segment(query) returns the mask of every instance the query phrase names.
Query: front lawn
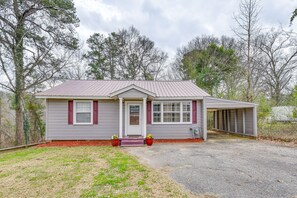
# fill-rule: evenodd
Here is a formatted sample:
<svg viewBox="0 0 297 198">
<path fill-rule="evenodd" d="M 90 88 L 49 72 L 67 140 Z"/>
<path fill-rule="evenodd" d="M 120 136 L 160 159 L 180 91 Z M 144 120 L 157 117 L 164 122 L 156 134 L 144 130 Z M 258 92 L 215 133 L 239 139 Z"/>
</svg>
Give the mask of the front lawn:
<svg viewBox="0 0 297 198">
<path fill-rule="evenodd" d="M 135 158 L 124 152 L 120 148 L 104 147 L 95 147 L 63 147 L 41 148 L 32 148 L 15 151 L 0 153 L 0 197 L 99 197 L 194 197 L 194 195 L 185 190 L 162 174 L 154 171 L 147 167 L 140 164 Z"/>
</svg>

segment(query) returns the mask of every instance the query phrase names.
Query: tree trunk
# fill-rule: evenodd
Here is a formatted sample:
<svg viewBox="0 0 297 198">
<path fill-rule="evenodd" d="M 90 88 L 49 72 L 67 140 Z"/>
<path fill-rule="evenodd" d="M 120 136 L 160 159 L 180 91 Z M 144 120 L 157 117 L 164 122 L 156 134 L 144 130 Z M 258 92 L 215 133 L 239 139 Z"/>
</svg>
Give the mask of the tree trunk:
<svg viewBox="0 0 297 198">
<path fill-rule="evenodd" d="M 251 14 L 252 10 L 252 4 L 251 0 L 249 2 L 249 10 L 248 23 L 247 40 L 248 50 L 247 65 L 248 69 L 247 67 L 247 95 L 246 95 L 248 103 L 253 101 L 252 91 L 252 87 L 251 70 L 251 22 L 252 18 Z"/>
<path fill-rule="evenodd" d="M 281 92 L 280 87 L 281 86 L 277 85 L 275 90 L 274 93 L 274 97 L 276 106 L 278 106 L 280 104 Z"/>
<path fill-rule="evenodd" d="M 22 101 L 22 94 L 16 93 L 15 96 L 15 103 L 16 107 L 15 112 L 16 130 L 16 140 L 15 144 L 17 145 L 21 145 L 24 144 L 24 137 L 23 122 L 23 118 Z"/>
<path fill-rule="evenodd" d="M 0 97 L 0 148 L 2 148 L 2 125 L 1 127 L 2 123 L 2 100 Z"/>
<path fill-rule="evenodd" d="M 20 16 L 16 29 L 15 33 L 16 33 L 15 39 L 16 43 L 14 58 L 15 68 L 15 102 L 15 110 L 16 132 L 16 139 L 15 144 L 17 145 L 24 144 L 24 139 L 23 118 L 23 102 L 24 82 L 23 71 L 24 63 L 23 56 L 24 58 L 23 47 L 23 36 L 25 32 L 24 31 L 24 23 Z"/>
</svg>

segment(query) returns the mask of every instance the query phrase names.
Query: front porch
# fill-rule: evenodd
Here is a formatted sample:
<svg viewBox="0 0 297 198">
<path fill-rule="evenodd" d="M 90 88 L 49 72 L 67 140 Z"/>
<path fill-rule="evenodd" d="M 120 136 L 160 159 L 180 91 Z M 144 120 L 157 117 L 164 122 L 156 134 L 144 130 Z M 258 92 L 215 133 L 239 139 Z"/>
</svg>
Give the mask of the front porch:
<svg viewBox="0 0 297 198">
<path fill-rule="evenodd" d="M 119 98 L 119 132 L 120 146 L 129 146 L 133 147 L 144 146 L 145 144 L 145 138 L 147 135 L 147 98 L 143 97 L 142 100 L 139 98 L 133 98 L 135 99 L 127 98 Z"/>
<path fill-rule="evenodd" d="M 119 137 L 121 141 L 121 146 L 143 146 L 145 142 L 145 138 L 147 135 L 147 114 L 152 112 L 150 111 L 151 107 L 151 100 L 155 98 L 155 94 L 149 91 L 134 85 L 131 85 L 115 92 L 111 94 L 111 98 L 112 97 L 118 100 L 119 104 Z"/>
<path fill-rule="evenodd" d="M 143 138 L 147 136 L 147 98 L 141 98 L 143 99 L 137 98 L 132 99 L 130 98 L 119 98 L 119 138 L 137 138 L 141 137 Z"/>
</svg>

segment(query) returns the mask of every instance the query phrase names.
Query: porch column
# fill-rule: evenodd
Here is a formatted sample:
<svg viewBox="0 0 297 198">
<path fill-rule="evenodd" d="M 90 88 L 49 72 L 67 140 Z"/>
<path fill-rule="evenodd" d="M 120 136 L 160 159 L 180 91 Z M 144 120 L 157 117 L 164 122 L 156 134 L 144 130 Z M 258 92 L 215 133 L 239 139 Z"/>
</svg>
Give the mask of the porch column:
<svg viewBox="0 0 297 198">
<path fill-rule="evenodd" d="M 143 98 L 143 123 L 142 121 L 143 125 L 142 123 L 143 130 L 142 128 L 143 134 L 143 136 L 146 137 L 147 133 L 146 128 L 147 130 L 147 98 Z"/>
<path fill-rule="evenodd" d="M 243 126 L 243 134 L 245 134 L 246 130 L 245 124 L 246 126 L 245 119 L 245 109 L 243 109 L 242 112 Z"/>
<path fill-rule="evenodd" d="M 123 98 L 119 98 L 119 138 L 122 138 L 123 136 L 123 122 L 122 124 L 123 118 Z"/>
<path fill-rule="evenodd" d="M 257 136 L 257 106 L 254 106 L 253 109 L 253 132 L 254 136 Z"/>
</svg>

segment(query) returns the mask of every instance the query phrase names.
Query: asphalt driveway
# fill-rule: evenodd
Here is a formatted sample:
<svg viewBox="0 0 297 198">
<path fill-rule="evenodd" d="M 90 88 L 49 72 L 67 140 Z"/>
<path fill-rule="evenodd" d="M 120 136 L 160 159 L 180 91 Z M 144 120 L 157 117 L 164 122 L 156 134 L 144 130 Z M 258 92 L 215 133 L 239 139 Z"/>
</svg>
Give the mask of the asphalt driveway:
<svg viewBox="0 0 297 198">
<path fill-rule="evenodd" d="M 124 148 L 130 153 L 137 156 L 139 160 L 155 168 L 160 169 L 168 174 L 175 180 L 194 192 L 201 194 L 209 193 L 217 195 L 219 197 L 297 197 L 297 148 L 292 148 L 259 142 L 255 140 L 225 140 L 223 141 L 210 141 L 206 143 L 160 144 L 155 144 L 151 147 L 133 148 Z"/>
</svg>

